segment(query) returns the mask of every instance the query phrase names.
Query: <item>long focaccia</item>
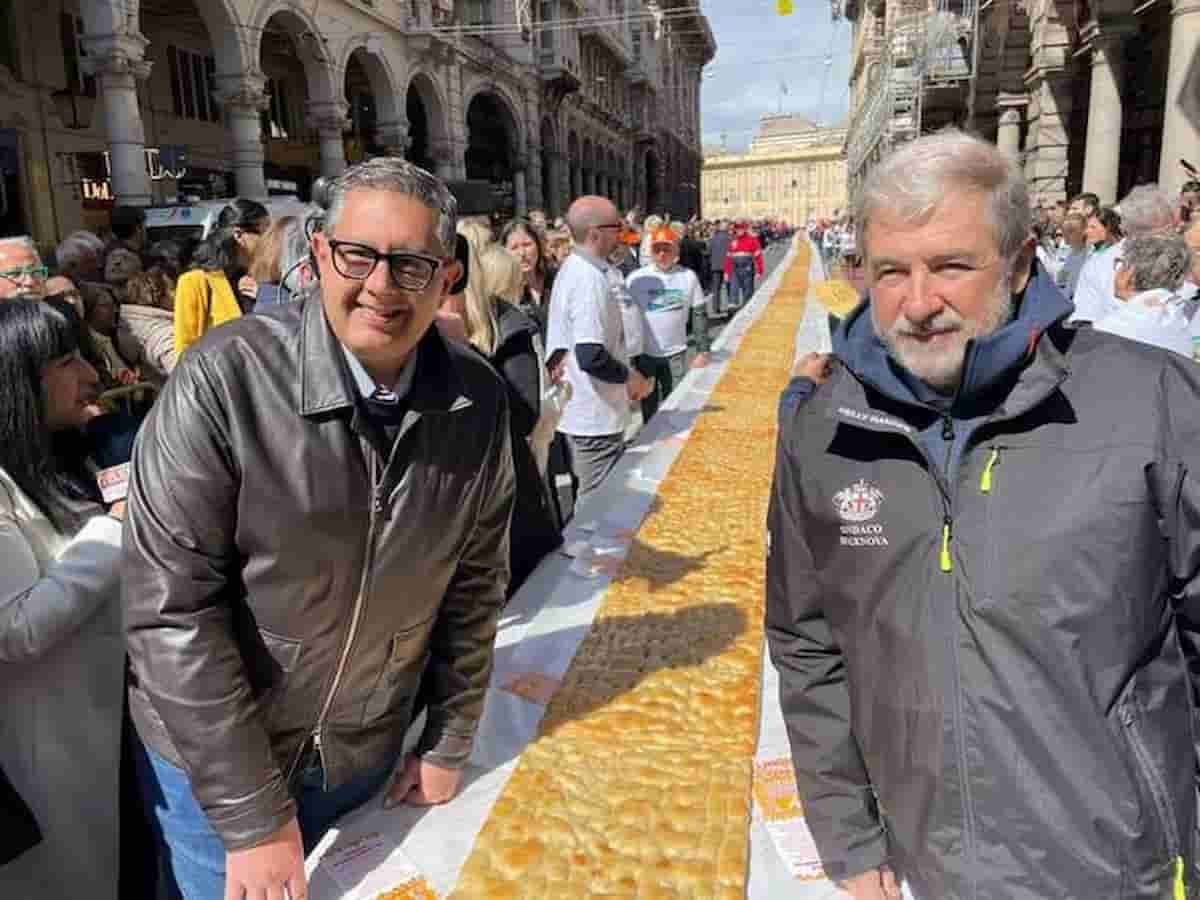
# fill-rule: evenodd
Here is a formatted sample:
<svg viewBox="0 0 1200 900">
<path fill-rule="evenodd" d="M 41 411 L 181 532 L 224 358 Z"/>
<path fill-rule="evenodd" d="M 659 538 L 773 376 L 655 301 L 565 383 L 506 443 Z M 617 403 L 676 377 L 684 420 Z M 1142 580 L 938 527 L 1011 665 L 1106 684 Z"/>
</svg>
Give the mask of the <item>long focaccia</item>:
<svg viewBox="0 0 1200 900">
<path fill-rule="evenodd" d="M 757 737 L 763 637 L 764 524 L 773 462 L 777 398 L 788 379 L 788 368 L 807 290 L 808 254 L 802 248 L 772 301 L 745 338 L 659 492 L 659 503 L 638 532 L 629 556 L 544 716 L 537 739 L 527 748 L 478 837 L 451 897 L 457 900 L 508 900 L 514 898 L 729 900 L 745 897 L 752 763 Z"/>
</svg>

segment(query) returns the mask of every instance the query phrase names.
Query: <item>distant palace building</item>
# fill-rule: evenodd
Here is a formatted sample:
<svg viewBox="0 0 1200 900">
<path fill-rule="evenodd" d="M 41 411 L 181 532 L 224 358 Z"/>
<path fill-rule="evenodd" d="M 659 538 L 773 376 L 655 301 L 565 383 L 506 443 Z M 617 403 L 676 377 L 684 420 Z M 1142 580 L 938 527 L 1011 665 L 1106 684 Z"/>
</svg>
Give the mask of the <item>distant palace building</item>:
<svg viewBox="0 0 1200 900">
<path fill-rule="evenodd" d="M 847 131 L 844 127 L 824 128 L 799 115 L 765 115 L 747 153 L 733 154 L 719 148 L 705 147 L 701 178 L 702 214 L 707 218 L 775 218 L 798 224 L 806 222 L 810 217 L 830 217 L 846 206 L 846 168 L 842 153 Z"/>
</svg>

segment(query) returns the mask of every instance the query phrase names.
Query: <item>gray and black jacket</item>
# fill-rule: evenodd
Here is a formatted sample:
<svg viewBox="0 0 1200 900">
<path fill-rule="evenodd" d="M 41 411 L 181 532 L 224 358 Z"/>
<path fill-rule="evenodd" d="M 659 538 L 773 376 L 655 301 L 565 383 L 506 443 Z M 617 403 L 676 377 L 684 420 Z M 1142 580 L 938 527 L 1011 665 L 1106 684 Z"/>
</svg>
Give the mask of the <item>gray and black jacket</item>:
<svg viewBox="0 0 1200 900">
<path fill-rule="evenodd" d="M 766 617 L 770 650 L 781 676 L 781 700 L 806 813 L 829 876 L 839 880 L 889 862 L 924 900 L 1045 900 L 1053 898 L 1169 898 L 1180 874 L 1195 891 L 1197 808 L 1194 682 L 1200 675 L 1200 369 L 1179 356 L 1088 329 L 1070 330 L 1061 323 L 1071 308 L 1043 275 L 1027 291 L 1014 322 L 969 348 L 964 386 L 953 400 L 939 403 L 889 360 L 863 304 L 835 337 L 835 369 L 827 384 L 783 404 L 770 513 Z"/>
</svg>

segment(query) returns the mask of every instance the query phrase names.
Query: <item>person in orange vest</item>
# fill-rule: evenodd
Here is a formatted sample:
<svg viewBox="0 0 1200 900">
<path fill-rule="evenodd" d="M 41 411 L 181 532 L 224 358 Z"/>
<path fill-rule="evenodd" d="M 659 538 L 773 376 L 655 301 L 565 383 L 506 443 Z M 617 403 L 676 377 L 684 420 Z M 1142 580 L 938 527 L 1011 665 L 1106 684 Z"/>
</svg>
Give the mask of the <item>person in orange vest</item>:
<svg viewBox="0 0 1200 900">
<path fill-rule="evenodd" d="M 738 221 L 735 226 L 734 239 L 730 245 L 724 264 L 725 277 L 729 285 L 730 309 L 736 311 L 751 298 L 754 292 L 756 277 L 761 277 L 764 272 L 764 264 L 762 248 L 758 239 L 750 230 L 745 221 Z"/>
</svg>

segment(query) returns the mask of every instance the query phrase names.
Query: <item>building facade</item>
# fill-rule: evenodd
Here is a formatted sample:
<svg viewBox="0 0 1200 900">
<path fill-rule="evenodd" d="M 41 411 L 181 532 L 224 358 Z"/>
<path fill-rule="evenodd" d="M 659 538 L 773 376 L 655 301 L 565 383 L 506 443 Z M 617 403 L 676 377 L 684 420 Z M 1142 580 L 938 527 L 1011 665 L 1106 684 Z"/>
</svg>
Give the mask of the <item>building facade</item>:
<svg viewBox="0 0 1200 900">
<path fill-rule="evenodd" d="M 0 234 L 29 233 L 46 246 L 78 227 L 103 228 L 114 201 L 139 205 L 236 196 L 306 195 L 313 180 L 370 155 L 401 154 L 450 179 L 487 179 L 503 207 L 517 214 L 536 207 L 558 215 L 579 192 L 602 192 L 624 207 L 662 208 L 686 217 L 698 209 L 700 74 L 717 50 L 708 21 L 684 0 L 335 0 L 309 5 L 287 0 L 51 0 L 50 9 L 31 3 L 0 3 Z"/>
<path fill-rule="evenodd" d="M 706 147 L 702 177 L 702 210 L 705 217 L 711 219 L 747 218 L 784 220 L 795 225 L 814 217 L 831 217 L 846 206 L 846 166 L 843 157 L 845 128 L 822 128 L 799 115 L 769 115 L 764 117 L 747 153 L 737 154 Z"/>
<path fill-rule="evenodd" d="M 1173 192 L 1189 177 L 1181 159 L 1200 167 L 1200 0 L 831 0 L 835 16 L 844 15 L 853 23 L 852 118 L 846 147 L 852 185 L 861 180 L 879 154 L 899 141 L 954 123 L 991 139 L 1020 160 L 1035 197 L 1044 204 L 1089 190 L 1111 205 L 1136 184 L 1156 182 Z M 918 49 L 905 55 L 897 47 Z"/>
</svg>

